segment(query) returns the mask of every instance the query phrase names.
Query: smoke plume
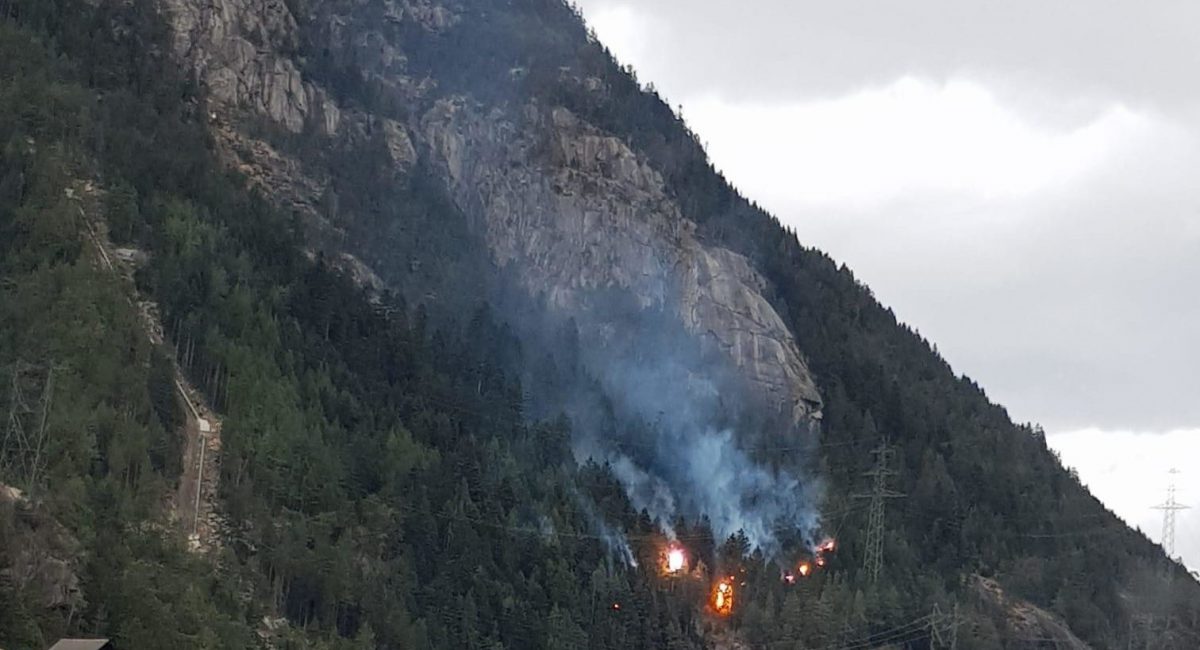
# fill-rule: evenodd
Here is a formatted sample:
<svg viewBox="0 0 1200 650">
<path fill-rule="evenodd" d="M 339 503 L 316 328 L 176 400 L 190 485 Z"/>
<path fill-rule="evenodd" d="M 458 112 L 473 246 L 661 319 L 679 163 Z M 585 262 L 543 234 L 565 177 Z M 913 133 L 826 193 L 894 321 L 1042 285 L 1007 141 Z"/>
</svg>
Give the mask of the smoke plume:
<svg viewBox="0 0 1200 650">
<path fill-rule="evenodd" d="M 563 336 L 541 335 L 537 340 L 544 346 L 555 341 L 590 341 L 589 346 L 578 346 L 575 380 L 554 382 L 559 393 L 551 398 L 553 408 L 564 409 L 573 422 L 574 451 L 580 463 L 590 459 L 609 466 L 635 508 L 648 512 L 671 537 L 674 521 L 694 521 L 707 515 L 719 540 L 742 531 L 753 546 L 771 555 L 780 549 L 780 540 L 800 538 L 812 544 L 817 535 L 821 481 L 805 477 L 812 455 L 804 452 L 804 442 L 813 440 L 812 433 L 778 417 L 766 417 L 764 408 L 724 354 L 707 349 L 682 327 L 674 313 L 661 309 L 632 308 L 618 301 L 594 305 L 590 312 L 622 317 L 619 326 L 595 327 L 582 318 L 560 325 L 572 330 Z M 761 451 L 746 441 L 762 446 L 764 441 L 797 450 L 787 456 Z"/>
<path fill-rule="evenodd" d="M 721 349 L 685 328 L 669 296 L 649 307 L 634 297 L 632 291 L 612 287 L 574 295 L 572 306 L 546 304 L 547 298 L 514 292 L 507 295 L 500 307 L 532 353 L 526 360 L 524 384 L 531 394 L 530 416 L 551 417 L 564 412 L 572 422 L 573 452 L 580 463 L 592 460 L 609 467 L 635 509 L 647 511 L 671 537 L 676 520 L 694 522 L 707 516 L 719 541 L 743 531 L 752 546 L 772 555 L 797 538 L 811 545 L 818 539 L 818 506 L 823 491 L 820 480 L 812 477 L 814 429 L 791 421 L 791 414 L 768 406 Z M 769 449 L 788 448 L 787 455 Z"/>
</svg>

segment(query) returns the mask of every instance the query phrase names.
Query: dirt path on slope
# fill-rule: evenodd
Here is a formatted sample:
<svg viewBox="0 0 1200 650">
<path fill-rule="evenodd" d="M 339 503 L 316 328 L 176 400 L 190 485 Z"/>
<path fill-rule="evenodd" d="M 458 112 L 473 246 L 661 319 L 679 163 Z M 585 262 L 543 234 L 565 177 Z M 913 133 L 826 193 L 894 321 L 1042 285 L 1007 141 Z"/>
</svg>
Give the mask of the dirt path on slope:
<svg viewBox="0 0 1200 650">
<path fill-rule="evenodd" d="M 205 553 L 219 545 L 223 522 L 217 507 L 218 483 L 220 475 L 221 439 L 222 420 L 206 406 L 202 394 L 192 386 L 176 365 L 175 370 L 175 389 L 185 413 L 185 423 L 177 434 L 183 436 L 182 455 L 182 470 L 177 490 L 166 498 L 172 517 L 187 536 L 189 550 Z M 111 241 L 101 205 L 102 193 L 91 181 L 79 181 L 66 191 L 67 198 L 75 202 L 85 235 L 95 250 L 98 269 L 118 275 L 127 286 L 129 301 L 138 311 L 140 321 L 149 341 L 154 345 L 167 345 L 157 304 L 140 295 L 133 279 L 137 266 L 146 260 L 144 252 L 131 248 L 116 247 Z"/>
<path fill-rule="evenodd" d="M 177 376 L 176 383 L 177 392 L 185 404 L 186 422 L 184 426 L 183 467 L 175 499 L 176 516 L 187 535 L 189 549 L 205 553 L 218 545 L 221 521 L 216 508 L 221 453 L 221 420 L 199 401 L 197 393 L 184 382 L 182 376 Z"/>
</svg>

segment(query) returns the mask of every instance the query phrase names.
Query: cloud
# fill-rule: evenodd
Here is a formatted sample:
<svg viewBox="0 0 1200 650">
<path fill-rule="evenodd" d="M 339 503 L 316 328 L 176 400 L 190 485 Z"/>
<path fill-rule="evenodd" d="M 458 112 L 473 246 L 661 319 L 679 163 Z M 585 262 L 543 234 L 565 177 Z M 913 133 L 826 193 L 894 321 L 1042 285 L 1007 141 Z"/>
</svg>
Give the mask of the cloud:
<svg viewBox="0 0 1200 650">
<path fill-rule="evenodd" d="M 597 6 L 587 14 L 587 22 L 603 42 L 622 63 L 647 60 L 644 48 L 650 40 L 649 26 L 644 17 L 629 5 L 615 4 Z"/>
<path fill-rule="evenodd" d="M 737 185 L 797 230 L 801 239 L 848 263 L 901 317 L 929 336 L 957 369 L 977 379 L 1020 420 L 1040 421 L 1052 430 L 1090 426 L 1172 428 L 1200 424 L 1200 401 L 1194 397 L 1194 368 L 1200 366 L 1200 306 L 1193 283 L 1200 275 L 1200 187 L 1188 175 L 1200 166 L 1200 138 L 1191 127 L 1115 105 L 1088 123 L 1057 131 L 1033 126 L 1018 113 L 965 81 L 965 91 L 901 81 L 908 98 L 875 91 L 788 109 L 709 107 L 691 113 L 715 160 Z"/>
<path fill-rule="evenodd" d="M 685 114 L 691 126 L 708 139 L 710 155 L 742 190 L 785 215 L 799 207 L 877 208 L 889 202 L 941 194 L 954 201 L 964 198 L 987 200 L 1024 196 L 1051 186 L 1071 183 L 1151 128 L 1150 120 L 1119 105 L 1113 105 L 1086 122 L 1060 131 L 1043 128 L 1001 103 L 986 87 L 972 81 L 956 80 L 941 84 L 905 76 L 885 86 L 870 88 L 830 100 L 764 104 L 731 103 L 712 96 L 687 102 Z"/>
<path fill-rule="evenodd" d="M 1171 107 L 1198 102 L 1200 86 L 1186 82 L 1200 66 L 1200 48 L 1196 47 L 1195 26 L 1200 23 L 1200 5 L 1190 0 L 1162 0 L 1153 3 L 1071 0 L 1049 3 L 1027 0 L 967 4 L 957 0 L 915 0 L 883 3 L 864 0 L 748 0 L 734 5 L 718 0 L 582 0 L 578 1 L 604 41 L 675 99 L 715 90 L 728 99 L 760 101 L 838 96 L 907 76 L 923 76 L 940 80 L 966 76 L 987 81 L 990 85 L 1023 88 L 1045 86 L 1062 89 L 1079 101 L 1118 96 L 1135 103 Z M 652 56 L 634 58 L 619 27 L 634 24 L 653 42 Z M 602 17 L 616 11 L 624 12 L 624 22 L 600 24 Z"/>
</svg>

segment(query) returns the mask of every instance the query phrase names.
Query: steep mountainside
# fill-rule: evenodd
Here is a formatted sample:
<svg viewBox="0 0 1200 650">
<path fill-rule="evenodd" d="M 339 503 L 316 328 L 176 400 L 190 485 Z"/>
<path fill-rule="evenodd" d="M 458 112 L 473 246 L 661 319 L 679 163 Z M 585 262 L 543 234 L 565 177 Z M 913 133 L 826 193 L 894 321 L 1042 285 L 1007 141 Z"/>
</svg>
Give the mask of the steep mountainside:
<svg viewBox="0 0 1200 650">
<path fill-rule="evenodd" d="M 525 97 L 521 83 L 529 70 L 515 64 L 499 82 L 509 101 L 482 104 L 474 95 L 449 92 L 432 76 L 407 62 L 430 54 L 412 53 L 405 35 L 415 31 L 432 40 L 454 31 L 464 19 L 465 7 L 416 2 L 295 4 L 296 15 L 282 2 L 172 0 L 162 3 L 176 33 L 176 52 L 210 91 L 214 119 L 239 126 L 219 130 L 236 161 L 305 212 L 319 228 L 350 230 L 352 242 L 329 247 L 359 257 L 403 257 L 403 244 L 380 236 L 376 224 L 361 224 L 368 215 L 322 210 L 322 198 L 338 195 L 337 160 L 315 160 L 288 142 L 287 134 L 299 134 L 317 146 L 343 148 L 365 154 L 384 144 L 387 156 L 374 159 L 399 175 L 409 174 L 417 162 L 431 169 L 452 202 L 484 240 L 497 267 L 513 266 L 520 283 L 532 294 L 545 294 L 551 308 L 575 315 L 602 336 L 614 323 L 593 304 L 596 290 L 617 287 L 628 292 L 639 308 L 664 306 L 675 312 L 688 331 L 730 356 L 773 407 L 790 413 L 797 421 L 819 410 L 820 399 L 809 371 L 786 325 L 762 294 L 766 283 L 743 256 L 701 239 L 655 169 L 618 138 L 582 120 L 566 108 Z M 606 92 L 599 78 L 576 79 L 572 69 L 563 67 L 561 83 L 581 83 L 593 93 Z M 254 118 L 266 119 L 279 137 L 255 137 Z M 370 250 L 362 240 L 381 239 L 382 250 Z M 390 284 L 404 281 L 383 269 L 379 270 Z M 362 86 L 347 93 L 337 85 Z"/>
<path fill-rule="evenodd" d="M 61 633 L 112 635 L 121 647 L 539 648 L 927 647 L 954 626 L 965 647 L 1196 647 L 1200 585 L 1107 511 L 1056 460 L 1036 427 L 1018 426 L 840 267 L 738 194 L 714 170 L 688 127 L 590 36 L 577 13 L 558 0 L 0 0 L 0 227 L 0 369 L 15 378 L 0 407 L 22 414 L 20 433 L 49 440 L 48 454 L 0 449 L 0 506 L 0 647 L 35 648 Z M 222 422 L 218 481 L 194 488 L 189 426 L 172 383 L 178 369 Z M 893 445 L 891 488 L 907 496 L 887 503 L 880 577 L 864 568 L 870 538 L 864 492 L 881 444 Z M 214 551 L 191 555 L 170 504 L 173 493 L 215 492 Z M 140 262 L 133 281 L 108 274 L 73 197 L 83 181 L 101 187 L 90 215 Z M 809 580 L 781 579 L 828 534 L 838 547 Z M 165 341 L 145 340 L 137 305 L 159 304 Z M 20 394 L 49 394 L 50 375 L 58 378 L 40 426 Z M 710 599 L 726 574 L 737 605 L 723 617 Z M 668 543 L 687 552 L 681 572 L 662 569 Z M 41 549 L 46 571 L 23 571 L 28 548 Z"/>
</svg>

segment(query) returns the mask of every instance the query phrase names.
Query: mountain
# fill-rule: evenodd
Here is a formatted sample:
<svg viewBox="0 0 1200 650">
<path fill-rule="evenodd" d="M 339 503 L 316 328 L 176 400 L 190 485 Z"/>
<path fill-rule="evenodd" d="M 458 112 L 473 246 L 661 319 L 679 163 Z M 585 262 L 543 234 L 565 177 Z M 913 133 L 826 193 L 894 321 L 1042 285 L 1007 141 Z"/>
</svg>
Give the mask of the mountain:
<svg viewBox="0 0 1200 650">
<path fill-rule="evenodd" d="M 714 169 L 688 126 L 605 50 L 570 6 L 550 0 L 2 0 L 0 35 L 0 359 L 8 424 L 0 469 L 0 646 L 36 649 L 64 635 L 107 635 L 120 647 L 539 648 L 930 647 L 954 632 L 965 647 L 1195 647 L 1200 586 L 1147 539 L 1110 514 L 1053 455 L 1037 427 L 1016 424 L 852 276 L 738 193 Z M 868 504 L 873 482 L 904 497 L 887 500 L 880 527 Z M 713 609 L 721 582 L 737 594 L 728 617 Z M 818 558 L 824 566 L 799 580 L 780 576 Z M 681 572 L 665 568 L 668 547 L 686 554 Z M 880 548 L 878 578 L 867 560 Z"/>
</svg>

